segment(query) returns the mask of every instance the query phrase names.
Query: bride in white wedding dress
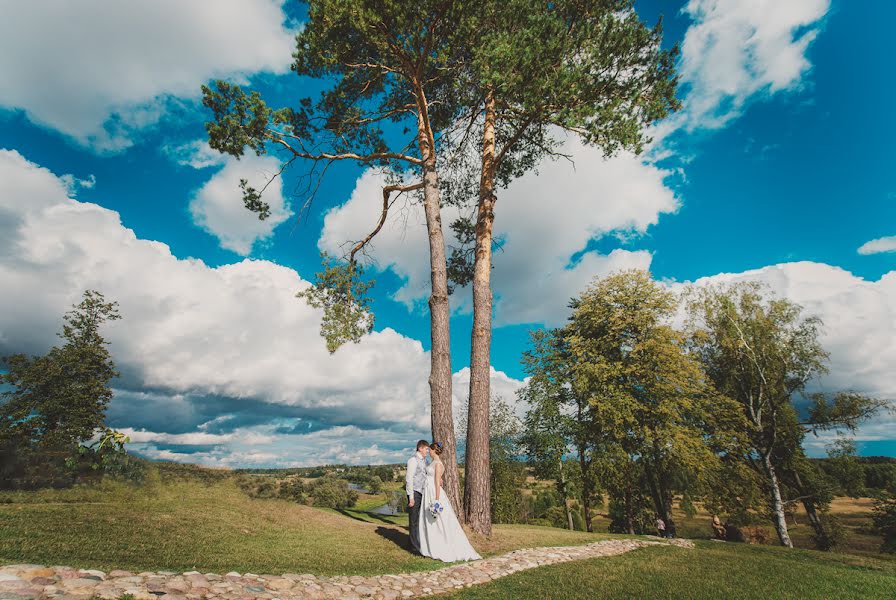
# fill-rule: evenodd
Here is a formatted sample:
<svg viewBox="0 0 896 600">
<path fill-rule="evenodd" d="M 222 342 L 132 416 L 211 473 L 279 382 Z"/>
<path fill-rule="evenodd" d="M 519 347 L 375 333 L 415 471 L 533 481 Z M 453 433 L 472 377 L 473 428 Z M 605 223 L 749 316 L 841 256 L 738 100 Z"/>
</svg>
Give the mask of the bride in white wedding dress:
<svg viewBox="0 0 896 600">
<path fill-rule="evenodd" d="M 441 443 L 433 443 L 430 447 L 433 460 L 426 468 L 426 478 L 419 520 L 420 554 L 446 562 L 476 560 L 481 558 L 469 542 L 459 522 L 448 498 L 442 489 L 442 478 L 444 471 L 444 466 L 440 458 L 443 447 Z M 431 507 L 437 502 L 444 508 L 436 517 Z"/>
</svg>

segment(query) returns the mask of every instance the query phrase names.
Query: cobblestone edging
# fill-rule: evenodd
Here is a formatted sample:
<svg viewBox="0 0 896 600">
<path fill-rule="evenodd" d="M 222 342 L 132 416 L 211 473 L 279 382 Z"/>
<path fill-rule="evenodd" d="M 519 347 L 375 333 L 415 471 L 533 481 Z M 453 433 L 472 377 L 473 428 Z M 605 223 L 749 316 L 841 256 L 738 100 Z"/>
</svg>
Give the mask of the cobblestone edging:
<svg viewBox="0 0 896 600">
<path fill-rule="evenodd" d="M 581 546 L 523 549 L 473 562 L 457 564 L 433 571 L 398 575 L 321 577 L 309 574 L 286 574 L 279 576 L 231 573 L 220 575 L 195 572 L 179 573 L 168 571 L 134 573 L 118 570 L 105 573 L 100 571 L 35 565 L 11 565 L 0 568 L 0 600 L 44 599 L 49 600 L 84 600 L 95 597 L 113 600 L 125 594 L 133 595 L 137 600 L 236 600 L 263 599 L 290 600 L 359 599 L 399 599 L 426 596 L 483 583 L 525 570 L 541 566 L 591 558 L 613 556 L 651 545 L 671 545 L 692 548 L 694 544 L 688 540 L 621 539 L 597 542 Z"/>
</svg>

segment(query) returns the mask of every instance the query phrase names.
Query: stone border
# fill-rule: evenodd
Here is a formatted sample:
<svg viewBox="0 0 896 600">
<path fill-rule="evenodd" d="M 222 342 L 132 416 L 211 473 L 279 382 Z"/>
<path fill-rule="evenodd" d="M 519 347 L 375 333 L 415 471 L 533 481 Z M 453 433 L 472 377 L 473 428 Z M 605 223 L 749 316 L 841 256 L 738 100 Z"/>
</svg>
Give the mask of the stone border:
<svg viewBox="0 0 896 600">
<path fill-rule="evenodd" d="M 413 598 L 446 592 L 488 582 L 522 571 L 542 566 L 578 560 L 619 555 L 643 547 L 658 545 L 671 545 L 688 548 L 695 547 L 690 540 L 662 540 L 656 538 L 607 540 L 579 546 L 549 547 L 516 550 L 506 554 L 467 563 L 461 563 L 428 572 L 396 575 L 323 577 L 309 574 L 285 574 L 281 576 L 229 573 L 222 575 L 194 572 L 178 573 L 167 571 L 134 573 L 118 570 L 108 572 L 36 565 L 11 565 L 0 568 L 0 600 L 86 600 L 92 597 L 114 600 L 127 593 L 139 600 L 240 600 L 258 599 L 273 600 L 378 599 L 385 600 Z"/>
</svg>

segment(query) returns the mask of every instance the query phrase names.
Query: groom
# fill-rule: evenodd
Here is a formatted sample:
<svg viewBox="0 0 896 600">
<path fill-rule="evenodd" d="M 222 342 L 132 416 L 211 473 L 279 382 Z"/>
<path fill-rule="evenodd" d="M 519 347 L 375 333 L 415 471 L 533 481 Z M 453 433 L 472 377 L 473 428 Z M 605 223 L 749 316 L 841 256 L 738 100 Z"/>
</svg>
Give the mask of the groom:
<svg viewBox="0 0 896 600">
<path fill-rule="evenodd" d="M 416 452 L 407 462 L 406 485 L 406 491 L 408 498 L 409 528 L 411 546 L 418 553 L 420 549 L 419 532 L 419 514 L 426 477 L 426 457 L 430 452 L 429 441 L 419 440 L 416 446 Z"/>
</svg>

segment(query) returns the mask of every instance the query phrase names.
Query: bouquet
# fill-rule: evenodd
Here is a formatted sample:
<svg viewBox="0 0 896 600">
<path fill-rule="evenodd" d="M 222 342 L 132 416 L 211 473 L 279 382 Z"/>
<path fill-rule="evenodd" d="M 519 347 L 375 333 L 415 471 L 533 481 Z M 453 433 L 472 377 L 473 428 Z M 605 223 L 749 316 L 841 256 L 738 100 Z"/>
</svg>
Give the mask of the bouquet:
<svg viewBox="0 0 896 600">
<path fill-rule="evenodd" d="M 431 503 L 429 507 L 429 511 L 434 518 L 438 518 L 443 511 L 444 507 L 439 501 L 434 501 L 436 502 Z"/>
</svg>

